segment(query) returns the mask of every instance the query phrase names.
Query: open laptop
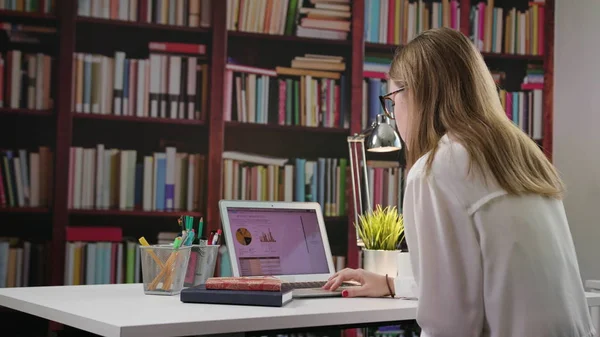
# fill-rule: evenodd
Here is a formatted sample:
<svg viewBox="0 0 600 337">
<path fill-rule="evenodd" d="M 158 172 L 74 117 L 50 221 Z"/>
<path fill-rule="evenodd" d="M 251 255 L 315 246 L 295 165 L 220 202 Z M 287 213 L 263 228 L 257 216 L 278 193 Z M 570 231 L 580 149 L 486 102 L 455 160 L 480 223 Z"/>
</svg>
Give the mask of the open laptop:
<svg viewBox="0 0 600 337">
<path fill-rule="evenodd" d="M 340 296 L 345 285 L 332 292 L 320 289 L 335 271 L 321 209 L 319 203 L 309 202 L 273 202 L 220 200 L 219 205 L 224 237 L 227 243 L 233 276 L 273 276 L 282 280 L 285 287 L 292 287 L 294 297 L 317 297 Z"/>
</svg>

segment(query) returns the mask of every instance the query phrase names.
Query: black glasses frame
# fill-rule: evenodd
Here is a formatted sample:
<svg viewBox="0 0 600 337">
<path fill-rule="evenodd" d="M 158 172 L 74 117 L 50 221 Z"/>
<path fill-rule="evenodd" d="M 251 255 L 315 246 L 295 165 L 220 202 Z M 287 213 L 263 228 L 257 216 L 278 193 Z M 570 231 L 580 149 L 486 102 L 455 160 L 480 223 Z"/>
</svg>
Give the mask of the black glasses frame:
<svg viewBox="0 0 600 337">
<path fill-rule="evenodd" d="M 398 93 L 405 90 L 405 87 L 403 87 L 385 95 L 379 96 L 380 102 L 385 113 L 387 117 L 391 119 L 395 119 L 395 115 L 394 115 L 393 111 L 387 111 L 385 101 L 388 100 L 392 102 L 392 106 L 393 106 L 395 105 L 394 101 L 393 96 Z"/>
</svg>

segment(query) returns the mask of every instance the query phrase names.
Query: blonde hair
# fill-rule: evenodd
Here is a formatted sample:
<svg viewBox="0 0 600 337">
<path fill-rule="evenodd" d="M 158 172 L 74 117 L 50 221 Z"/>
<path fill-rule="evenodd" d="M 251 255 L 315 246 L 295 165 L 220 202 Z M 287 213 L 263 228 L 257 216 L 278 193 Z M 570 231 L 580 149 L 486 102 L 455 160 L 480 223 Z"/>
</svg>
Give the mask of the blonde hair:
<svg viewBox="0 0 600 337">
<path fill-rule="evenodd" d="M 425 171 L 430 172 L 440 138 L 447 133 L 466 148 L 471 158 L 470 168 L 474 164 L 483 172 L 490 171 L 501 187 L 510 194 L 518 195 L 531 193 L 561 199 L 564 187 L 556 170 L 535 142 L 507 118 L 499 98 L 495 83 L 481 55 L 470 40 L 460 32 L 447 28 L 425 31 L 396 52 L 389 73 L 390 79 L 400 86 L 405 86 L 412 100 L 408 118 L 408 127 L 411 133 L 407 143 L 407 166 L 411 167 L 418 158 L 430 152 Z"/>
</svg>

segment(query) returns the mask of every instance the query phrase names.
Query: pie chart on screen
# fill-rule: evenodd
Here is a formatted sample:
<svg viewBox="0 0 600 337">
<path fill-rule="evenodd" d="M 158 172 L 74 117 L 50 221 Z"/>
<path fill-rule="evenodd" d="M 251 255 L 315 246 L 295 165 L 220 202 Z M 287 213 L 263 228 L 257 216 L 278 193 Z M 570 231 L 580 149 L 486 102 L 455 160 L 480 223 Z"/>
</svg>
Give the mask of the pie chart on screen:
<svg viewBox="0 0 600 337">
<path fill-rule="evenodd" d="M 242 227 L 243 228 L 239 228 L 236 232 L 236 240 L 242 245 L 246 246 L 250 244 L 252 240 L 252 236 L 251 234 L 247 229 Z"/>
</svg>

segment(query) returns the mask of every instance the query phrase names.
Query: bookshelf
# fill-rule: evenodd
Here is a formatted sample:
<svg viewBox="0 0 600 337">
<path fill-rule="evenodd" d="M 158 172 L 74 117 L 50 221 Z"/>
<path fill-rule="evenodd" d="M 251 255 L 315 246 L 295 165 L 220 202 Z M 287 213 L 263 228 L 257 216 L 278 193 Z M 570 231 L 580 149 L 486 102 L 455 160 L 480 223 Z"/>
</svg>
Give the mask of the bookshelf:
<svg viewBox="0 0 600 337">
<path fill-rule="evenodd" d="M 0 108 L 0 128 L 4 132 L 12 128 L 24 133 L 27 123 L 33 123 L 45 143 L 31 144 L 32 140 L 22 135 L 15 141 L 2 138 L 1 147 L 37 146 L 46 145 L 53 150 L 52 203 L 47 207 L 0 207 L 0 221 L 35 215 L 48 215 L 47 224 L 50 229 L 51 255 L 48 259 L 49 269 L 48 284 L 63 285 L 65 250 L 66 227 L 95 223 L 127 227 L 127 223 L 141 224 L 145 221 L 157 228 L 183 214 L 204 217 L 206 232 L 220 227 L 218 202 L 222 197 L 224 173 L 223 153 L 227 151 L 241 151 L 273 156 L 316 158 L 348 158 L 347 135 L 362 131 L 364 63 L 369 54 L 386 54 L 390 59 L 397 46 L 392 43 L 375 43 L 365 38 L 365 0 L 356 0 L 351 3 L 350 29 L 346 39 L 333 39 L 229 30 L 227 4 L 236 1 L 213 1 L 210 8 L 210 25 L 189 26 L 158 23 L 152 20 L 126 20 L 77 15 L 76 1 L 60 1 L 52 14 L 37 12 L 20 12 L 0 9 L 0 16 L 12 23 L 57 27 L 56 44 L 49 50 L 54 52 L 56 72 L 52 82 L 54 87 L 73 88 L 77 70 L 73 67 L 74 53 L 88 53 L 114 57 L 116 51 L 124 51 L 136 59 L 146 58 L 148 53 L 139 51 L 153 41 L 204 44 L 207 48 L 202 60 L 207 64 L 209 89 L 206 94 L 206 109 L 193 119 L 176 119 L 158 116 L 116 115 L 108 111 L 97 113 L 82 113 L 73 108 L 74 90 L 54 90 L 53 95 L 54 106 L 50 109 Z M 111 209 L 70 209 L 69 204 L 69 175 L 71 146 L 93 147 L 98 144 L 113 148 L 138 150 L 138 159 L 172 144 L 184 152 L 202 154 L 206 160 L 203 176 L 205 183 L 202 188 L 203 202 L 199 210 L 176 212 Z M 344 127 L 337 125 L 333 127 L 248 123 L 226 119 L 226 97 L 232 93 L 226 91 L 227 65 L 233 57 L 240 64 L 263 68 L 288 67 L 293 59 L 308 53 L 343 56 L 347 89 L 348 124 Z M 543 137 L 538 141 L 548 157 L 552 157 L 552 135 L 553 45 L 547 42 L 541 55 L 486 52 L 482 53 L 488 65 L 504 69 L 515 86 L 524 74 L 528 63 L 543 65 Z M 357 267 L 359 263 L 351 204 L 347 206 L 347 216 L 338 215 L 325 218 L 334 238 L 330 238 L 339 254 L 345 255 L 347 267 Z M 459 30 L 466 35 L 471 35 L 470 15 L 476 0 L 459 0 L 456 14 L 460 16 Z M 546 41 L 554 41 L 554 0 L 546 0 L 544 34 Z M 517 0 L 495 0 L 498 6 L 523 8 L 529 2 Z M 139 225 L 137 235 L 147 235 Z M 117 34 L 114 38 L 106 39 L 104 34 Z M 346 197 L 352 192 L 347 186 Z"/>
</svg>

